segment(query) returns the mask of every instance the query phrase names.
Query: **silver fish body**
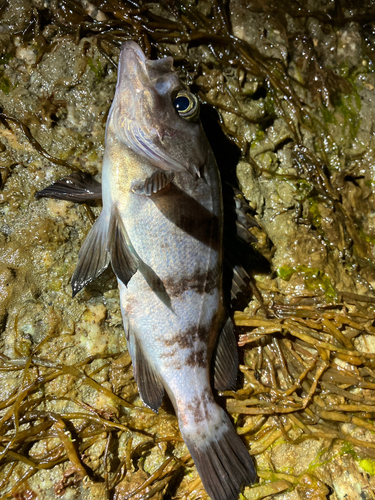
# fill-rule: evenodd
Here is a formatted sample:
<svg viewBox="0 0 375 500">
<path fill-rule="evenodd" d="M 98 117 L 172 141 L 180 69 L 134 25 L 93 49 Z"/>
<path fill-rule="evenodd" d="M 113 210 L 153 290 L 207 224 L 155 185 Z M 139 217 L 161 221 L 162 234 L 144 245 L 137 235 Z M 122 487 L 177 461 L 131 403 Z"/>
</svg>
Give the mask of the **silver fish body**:
<svg viewBox="0 0 375 500">
<path fill-rule="evenodd" d="M 255 471 L 249 454 L 222 408 L 215 402 L 211 386 L 210 363 L 213 356 L 215 387 L 221 389 L 233 384 L 236 374 L 236 349 L 231 322 L 223 305 L 222 278 L 222 202 L 220 178 L 213 154 L 199 121 L 190 121 L 180 116 L 176 108 L 176 96 L 183 88 L 169 58 L 153 61 L 148 60 L 135 42 L 126 42 L 121 51 L 116 92 L 107 123 L 105 153 L 102 177 L 103 209 L 82 247 L 72 284 L 75 293 L 97 276 L 111 263 L 118 279 L 123 320 L 139 392 L 146 405 L 157 411 L 166 391 L 177 413 L 181 433 L 194 460 L 205 488 L 213 500 L 231 500 L 237 498 L 242 486 L 254 482 Z M 182 107 L 186 106 L 186 91 L 181 96 Z"/>
</svg>

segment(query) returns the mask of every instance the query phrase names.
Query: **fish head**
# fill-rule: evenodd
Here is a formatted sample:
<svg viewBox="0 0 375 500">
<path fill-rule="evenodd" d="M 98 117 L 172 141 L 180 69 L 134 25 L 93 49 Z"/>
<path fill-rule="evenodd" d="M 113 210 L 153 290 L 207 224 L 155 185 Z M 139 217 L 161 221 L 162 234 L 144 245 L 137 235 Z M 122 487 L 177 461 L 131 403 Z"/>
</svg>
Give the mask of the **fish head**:
<svg viewBox="0 0 375 500">
<path fill-rule="evenodd" d="M 173 57 L 167 57 L 156 60 L 147 59 L 141 48 L 134 42 L 130 41 L 123 45 L 120 55 L 118 70 L 118 79 L 115 96 L 111 109 L 108 122 L 114 131 L 117 138 L 135 153 L 147 159 L 150 165 L 165 170 L 177 172 L 188 172 L 199 177 L 201 169 L 207 160 L 208 144 L 200 123 L 197 111 L 199 104 L 196 97 L 185 90 L 177 74 L 173 68 Z"/>
</svg>

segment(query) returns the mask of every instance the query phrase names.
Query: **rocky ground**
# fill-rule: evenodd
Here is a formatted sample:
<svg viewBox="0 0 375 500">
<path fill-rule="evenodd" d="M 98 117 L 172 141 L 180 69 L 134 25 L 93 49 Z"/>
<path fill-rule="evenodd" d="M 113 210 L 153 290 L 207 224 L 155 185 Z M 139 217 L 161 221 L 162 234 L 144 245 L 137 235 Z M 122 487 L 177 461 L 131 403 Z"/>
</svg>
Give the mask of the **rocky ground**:
<svg viewBox="0 0 375 500">
<path fill-rule="evenodd" d="M 100 177 L 106 119 L 115 89 L 119 48 L 124 40 L 135 39 L 152 58 L 172 54 L 180 76 L 201 99 L 203 124 L 215 152 L 224 182 L 237 183 L 250 206 L 250 214 L 260 226 L 250 229 L 258 241 L 240 251 L 248 275 L 247 288 L 233 304 L 241 361 L 237 392 L 228 391 L 219 398 L 256 461 L 259 482 L 243 492 L 248 500 L 271 498 L 287 500 L 365 500 L 375 498 L 375 326 L 374 218 L 375 152 L 375 10 L 373 2 L 328 1 L 288 2 L 248 0 L 141 3 L 135 1 L 9 0 L 0 4 L 0 381 L 0 484 L 1 498 L 50 499 L 207 498 L 181 436 L 171 404 L 165 400 L 158 416 L 144 407 L 138 395 L 122 325 L 116 280 L 109 270 L 72 300 L 70 281 L 81 245 L 100 209 L 100 202 L 88 206 L 50 199 L 35 200 L 35 193 L 75 169 Z"/>
</svg>

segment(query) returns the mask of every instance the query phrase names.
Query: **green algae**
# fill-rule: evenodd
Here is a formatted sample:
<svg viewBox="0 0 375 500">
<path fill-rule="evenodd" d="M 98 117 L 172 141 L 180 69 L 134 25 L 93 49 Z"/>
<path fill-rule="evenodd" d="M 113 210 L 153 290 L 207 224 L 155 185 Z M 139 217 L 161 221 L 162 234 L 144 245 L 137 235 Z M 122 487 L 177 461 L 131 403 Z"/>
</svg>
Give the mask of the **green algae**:
<svg viewBox="0 0 375 500">
<path fill-rule="evenodd" d="M 3 75 L 0 78 L 0 89 L 4 94 L 9 95 L 9 94 L 13 87 L 11 82 L 9 78 L 7 76 Z"/>
<path fill-rule="evenodd" d="M 104 75 L 104 71 L 100 61 L 99 59 L 94 60 L 93 58 L 89 57 L 87 59 L 87 63 L 90 69 L 95 75 L 98 82 L 98 83 L 102 81 Z"/>
<path fill-rule="evenodd" d="M 312 191 L 313 187 L 306 179 L 297 179 L 296 183 L 294 184 L 293 184 L 300 196 L 300 201 L 302 202 L 308 195 L 311 191 Z"/>
<path fill-rule="evenodd" d="M 309 466 L 306 472 L 311 472 L 320 467 L 322 467 L 333 462 L 338 458 L 348 454 L 352 456 L 357 462 L 358 460 L 357 454 L 355 453 L 353 445 L 347 441 L 343 441 L 340 451 L 329 458 L 330 459 L 322 460 L 321 459 L 322 456 L 329 451 L 327 448 L 323 448 L 317 455 L 317 456 L 314 460 Z"/>
<path fill-rule="evenodd" d="M 361 227 L 358 232 L 360 237 L 365 241 L 370 244 L 375 245 L 375 237 L 371 236 L 366 233 L 365 232 Z"/>
<path fill-rule="evenodd" d="M 335 98 L 333 103 L 334 109 L 330 110 L 325 104 L 322 104 L 321 109 L 323 119 L 326 124 L 332 123 L 330 124 L 338 125 L 343 121 L 342 133 L 343 137 L 348 131 L 351 142 L 354 141 L 359 129 L 360 125 L 359 112 L 361 108 L 361 104 L 358 92 L 353 90 L 353 92 L 349 94 L 340 94 Z"/>
<path fill-rule="evenodd" d="M 361 459 L 358 455 L 354 449 L 354 447 L 350 442 L 344 441 L 339 454 L 341 456 L 345 454 L 347 455 L 351 455 L 353 458 L 363 470 L 371 475 L 375 475 L 375 461 L 369 458 Z"/>
<path fill-rule="evenodd" d="M 282 279 L 288 282 L 291 277 L 296 271 L 295 269 L 285 265 L 286 266 L 282 266 L 277 269 L 277 275 Z"/>
<path fill-rule="evenodd" d="M 334 459 L 341 455 L 340 453 L 336 454 L 332 457 L 326 460 L 321 460 L 321 458 L 328 450 L 325 448 L 318 453 L 316 458 L 311 462 L 306 471 L 306 473 L 310 473 L 314 471 L 314 470 L 318 468 L 326 465 L 334 461 Z"/>
<path fill-rule="evenodd" d="M 359 466 L 366 472 L 373 476 L 375 475 L 375 461 L 370 459 L 364 459 L 359 461 Z"/>
<path fill-rule="evenodd" d="M 9 62 L 13 57 L 13 55 L 8 53 L 7 53 L 0 55 L 0 66 L 2 66 L 0 70 L 0 89 L 5 95 L 9 95 L 9 94 L 14 87 L 11 82 L 8 76 L 4 74 L 4 66 L 8 64 Z"/>
<path fill-rule="evenodd" d="M 254 139 L 253 140 L 251 143 L 250 148 L 253 149 L 261 142 L 265 139 L 265 133 L 261 126 L 258 124 Z"/>
<path fill-rule="evenodd" d="M 349 454 L 350 455 L 356 460 L 358 459 L 357 455 L 354 449 L 354 447 L 350 442 L 346 441 L 344 441 L 339 454 L 341 456 L 345 454 Z"/>
<path fill-rule="evenodd" d="M 308 197 L 309 207 L 309 211 L 312 217 L 312 222 L 314 226 L 318 229 L 321 229 L 321 215 L 319 209 L 319 205 L 316 199 L 312 197 Z"/>
<path fill-rule="evenodd" d="M 334 289 L 331 283 L 329 276 L 320 270 L 315 268 L 310 268 L 304 265 L 299 265 L 294 268 L 287 266 L 282 266 L 277 269 L 277 274 L 282 280 L 288 281 L 295 272 L 301 273 L 304 277 L 304 284 L 306 289 L 310 291 L 316 292 L 320 290 L 324 292 L 325 296 L 328 301 L 337 300 L 337 294 Z"/>
<path fill-rule="evenodd" d="M 333 109 L 329 107 L 324 103 L 320 106 L 321 113 L 325 124 L 340 125 L 343 121 L 342 134 L 343 138 L 348 131 L 349 133 L 350 141 L 354 142 L 360 126 L 360 121 L 359 114 L 362 105 L 360 96 L 358 92 L 356 79 L 360 74 L 367 73 L 367 69 L 364 66 L 353 69 L 350 68 L 348 63 L 344 62 L 338 67 L 339 75 L 349 84 L 346 91 L 342 90 L 334 94 L 332 98 L 332 105 Z"/>
<path fill-rule="evenodd" d="M 4 65 L 8 63 L 13 57 L 13 55 L 8 53 L 5 53 L 0 55 L 0 65 Z"/>
<path fill-rule="evenodd" d="M 363 470 L 373 476 L 375 475 L 375 461 L 369 458 L 367 458 L 361 459 L 355 451 L 354 446 L 350 443 L 346 441 L 345 441 L 342 446 L 341 450 L 340 455 L 348 454 L 352 456 L 353 458 Z"/>
</svg>

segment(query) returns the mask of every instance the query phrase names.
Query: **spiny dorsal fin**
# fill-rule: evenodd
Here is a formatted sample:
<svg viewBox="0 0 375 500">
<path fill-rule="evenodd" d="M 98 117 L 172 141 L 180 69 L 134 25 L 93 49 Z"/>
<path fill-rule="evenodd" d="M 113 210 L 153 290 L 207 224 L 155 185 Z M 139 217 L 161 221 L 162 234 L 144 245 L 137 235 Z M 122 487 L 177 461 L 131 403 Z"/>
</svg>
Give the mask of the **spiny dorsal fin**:
<svg viewBox="0 0 375 500">
<path fill-rule="evenodd" d="M 234 327 L 231 318 L 228 318 L 224 326 L 219 334 L 213 355 L 214 377 L 214 385 L 215 389 L 222 391 L 235 388 L 239 363 L 237 347 L 234 331 Z"/>
<path fill-rule="evenodd" d="M 148 177 L 144 180 L 132 182 L 131 189 L 134 194 L 150 196 L 160 191 L 169 185 L 173 181 L 175 174 L 172 172 L 164 171 L 157 169 Z"/>
<path fill-rule="evenodd" d="M 135 253 L 132 249 L 130 241 L 126 229 L 115 205 L 112 210 L 108 232 L 107 249 L 110 255 L 111 263 L 113 270 L 119 280 L 125 285 L 127 284 L 138 269 L 139 261 Z"/>
<path fill-rule="evenodd" d="M 242 192 L 235 188 L 233 188 L 234 200 L 234 206 L 232 209 L 234 213 L 236 228 L 237 237 L 241 239 L 244 242 L 248 244 L 252 242 L 257 242 L 257 238 L 248 230 L 254 227 L 260 228 L 258 222 L 250 215 L 251 209 L 249 205 L 243 195 Z"/>
<path fill-rule="evenodd" d="M 237 297 L 240 292 L 245 292 L 246 288 L 247 290 L 250 279 L 250 277 L 243 266 L 241 264 L 237 264 L 232 266 L 232 286 L 231 293 L 232 299 Z"/>
<path fill-rule="evenodd" d="M 96 199 L 100 199 L 102 196 L 101 184 L 94 179 L 90 174 L 82 172 L 75 172 L 57 181 L 35 194 L 36 200 L 44 197 L 65 200 L 75 202 L 84 202 Z"/>
<path fill-rule="evenodd" d="M 73 297 L 89 283 L 99 276 L 107 267 L 110 261 L 110 257 L 106 249 L 108 228 L 108 223 L 105 214 L 102 212 L 94 224 L 86 238 L 80 250 L 78 258 L 78 263 L 72 277 L 71 286 L 72 284 Z"/>
</svg>

